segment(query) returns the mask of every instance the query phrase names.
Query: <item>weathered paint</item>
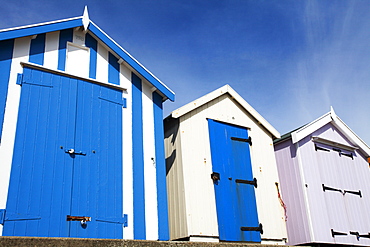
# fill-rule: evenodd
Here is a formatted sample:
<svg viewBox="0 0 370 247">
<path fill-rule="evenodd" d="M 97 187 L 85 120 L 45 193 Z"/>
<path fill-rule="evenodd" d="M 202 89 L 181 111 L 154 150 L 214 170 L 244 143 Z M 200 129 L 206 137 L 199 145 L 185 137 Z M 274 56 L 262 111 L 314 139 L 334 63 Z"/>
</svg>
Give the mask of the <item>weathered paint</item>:
<svg viewBox="0 0 370 247">
<path fill-rule="evenodd" d="M 294 144 L 293 138 L 288 138 L 277 143 L 275 149 L 281 184 L 282 194 L 287 207 L 288 218 L 287 223 L 289 244 L 319 243 L 336 244 L 347 244 L 365 246 L 369 246 L 370 240 L 364 237 L 358 237 L 350 232 L 357 232 L 361 235 L 368 234 L 370 227 L 370 215 L 366 207 L 370 203 L 370 199 L 366 196 L 370 191 L 367 185 L 370 178 L 368 163 L 363 153 L 368 151 L 359 148 L 358 144 L 364 145 L 360 139 L 351 141 L 346 137 L 353 133 L 346 125 L 344 129 L 339 129 L 336 122 L 341 120 L 331 113 L 329 113 L 298 130 L 296 136 L 300 136 Z M 306 129 L 313 129 L 312 133 L 307 132 L 303 137 L 301 133 Z M 343 233 L 346 235 L 332 235 L 332 230 Z M 297 228 L 297 223 L 303 227 Z M 326 123 L 325 118 L 331 119 Z M 355 194 L 360 191 L 361 195 Z"/>
<path fill-rule="evenodd" d="M 228 86 L 225 86 L 175 111 L 165 121 L 165 134 L 167 169 L 167 177 L 169 204 L 169 214 L 171 239 L 189 238 L 193 240 L 202 239 L 214 240 L 219 238 L 217 219 L 217 214 L 214 190 L 214 186 L 210 176 L 212 172 L 212 160 L 207 119 L 211 119 L 229 124 L 240 126 L 248 129 L 249 134 L 252 138 L 253 144 L 250 148 L 253 174 L 259 182 L 256 197 L 259 221 L 263 224 L 264 233 L 261 240 L 262 243 L 276 243 L 283 244 L 287 236 L 285 225 L 284 211 L 280 204 L 277 194 L 275 182 L 279 182 L 273 149 L 272 139 L 275 134 L 279 136 L 278 132 L 269 125 L 263 125 L 259 123 L 266 122 L 260 115 L 254 115 L 246 109 L 252 108 L 239 95 Z M 258 122 L 254 117 L 259 118 Z"/>
</svg>

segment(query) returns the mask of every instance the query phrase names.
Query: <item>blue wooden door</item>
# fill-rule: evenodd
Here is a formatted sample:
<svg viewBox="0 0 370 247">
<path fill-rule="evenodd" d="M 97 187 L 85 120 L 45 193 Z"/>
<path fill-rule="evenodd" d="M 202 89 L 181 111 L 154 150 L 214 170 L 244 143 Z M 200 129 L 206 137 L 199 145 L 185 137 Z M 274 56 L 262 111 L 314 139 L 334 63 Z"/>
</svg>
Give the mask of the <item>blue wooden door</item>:
<svg viewBox="0 0 370 247">
<path fill-rule="evenodd" d="M 211 177 L 214 183 L 219 233 L 219 237 L 221 241 L 232 241 L 261 242 L 262 225 L 259 224 L 256 204 L 255 189 L 257 186 L 257 182 L 253 175 L 252 171 L 249 146 L 251 142 L 246 128 L 223 123 L 209 119 L 208 121 L 210 136 L 210 141 L 213 171 Z"/>
<path fill-rule="evenodd" d="M 20 106 L 13 159 L 3 232 L 3 236 L 95 237 L 104 238 L 122 238 L 122 168 L 122 92 L 85 81 L 28 68 L 24 68 L 22 83 Z M 81 217 L 87 221 L 81 222 Z"/>
</svg>

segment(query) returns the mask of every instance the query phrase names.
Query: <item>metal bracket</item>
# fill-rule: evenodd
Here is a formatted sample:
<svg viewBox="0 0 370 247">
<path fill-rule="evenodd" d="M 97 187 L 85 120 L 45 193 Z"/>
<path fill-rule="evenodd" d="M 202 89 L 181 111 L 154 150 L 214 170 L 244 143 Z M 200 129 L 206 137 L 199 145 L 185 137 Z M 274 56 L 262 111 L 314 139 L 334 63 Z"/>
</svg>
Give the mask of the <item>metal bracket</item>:
<svg viewBox="0 0 370 247">
<path fill-rule="evenodd" d="M 257 231 L 261 233 L 262 235 L 263 233 L 263 227 L 261 223 L 260 223 L 258 227 L 240 227 L 240 230 L 243 231 Z"/>
</svg>

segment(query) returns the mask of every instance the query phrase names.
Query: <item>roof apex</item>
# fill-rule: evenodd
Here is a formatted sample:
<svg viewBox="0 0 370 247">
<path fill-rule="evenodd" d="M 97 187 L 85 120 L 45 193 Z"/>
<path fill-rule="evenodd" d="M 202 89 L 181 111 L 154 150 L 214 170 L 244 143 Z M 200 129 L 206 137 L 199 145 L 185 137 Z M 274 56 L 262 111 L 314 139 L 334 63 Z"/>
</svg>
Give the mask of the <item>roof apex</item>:
<svg viewBox="0 0 370 247">
<path fill-rule="evenodd" d="M 5 40 L 36 35 L 38 34 L 51 32 L 66 29 L 80 27 L 84 27 L 85 32 L 89 32 L 94 35 L 118 56 L 124 60 L 127 64 L 129 66 L 154 86 L 162 97 L 164 102 L 167 98 L 174 102 L 175 96 L 174 92 L 156 77 L 146 68 L 118 44 L 114 40 L 95 24 L 90 20 L 87 7 L 85 5 L 83 16 L 42 23 L 35 24 L 0 30 L 0 41 Z"/>
<path fill-rule="evenodd" d="M 276 138 L 280 138 L 280 133 L 269 123 L 250 105 L 229 85 L 227 84 L 197 99 L 173 111 L 170 115 L 174 118 L 178 118 L 186 114 L 219 97 L 227 93 L 235 100 L 250 114 L 256 119 L 259 124 L 260 124 L 269 132 Z"/>
<path fill-rule="evenodd" d="M 290 133 L 292 140 L 293 144 L 298 142 L 312 133 L 317 130 L 329 123 L 331 123 L 351 142 L 362 150 L 365 155 L 370 156 L 370 147 L 353 131 L 337 116 L 332 106 L 330 111 L 313 121 L 291 132 Z M 276 140 L 275 144 L 284 140 Z M 286 139 L 289 137 L 284 135 Z"/>
</svg>

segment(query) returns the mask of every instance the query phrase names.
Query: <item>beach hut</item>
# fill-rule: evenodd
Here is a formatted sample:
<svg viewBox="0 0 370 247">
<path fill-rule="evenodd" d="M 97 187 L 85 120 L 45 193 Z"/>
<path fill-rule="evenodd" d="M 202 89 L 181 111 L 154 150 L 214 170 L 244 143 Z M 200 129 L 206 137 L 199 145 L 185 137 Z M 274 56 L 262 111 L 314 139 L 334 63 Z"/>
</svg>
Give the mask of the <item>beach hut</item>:
<svg viewBox="0 0 370 247">
<path fill-rule="evenodd" d="M 319 246 L 326 244 L 370 246 L 370 213 L 368 209 L 370 202 L 370 188 L 369 184 L 370 178 L 369 163 L 370 149 L 335 113 L 332 108 L 331 111 L 310 123 L 303 126 L 285 135 L 275 141 L 274 145 L 279 175 L 281 183 L 282 196 L 285 202 L 287 210 L 287 220 L 288 242 L 291 245 L 307 244 L 313 246 Z"/>
<path fill-rule="evenodd" d="M 165 120 L 165 140 L 170 230 L 170 239 L 175 240 L 204 241 L 236 241 L 284 244 L 287 236 L 285 222 L 284 209 L 281 204 L 277 187 L 279 183 L 273 148 L 273 139 L 280 137 L 279 133 L 254 109 L 228 85 L 226 85 L 174 111 Z"/>
<path fill-rule="evenodd" d="M 86 7 L 83 16 L 31 25 L 0 30 L 0 139 L 0 219 L 2 236 L 72 237 L 168 240 L 168 223 L 163 132 L 162 103 L 167 99 L 174 100 L 174 93 L 95 24 L 90 21 Z"/>
</svg>

